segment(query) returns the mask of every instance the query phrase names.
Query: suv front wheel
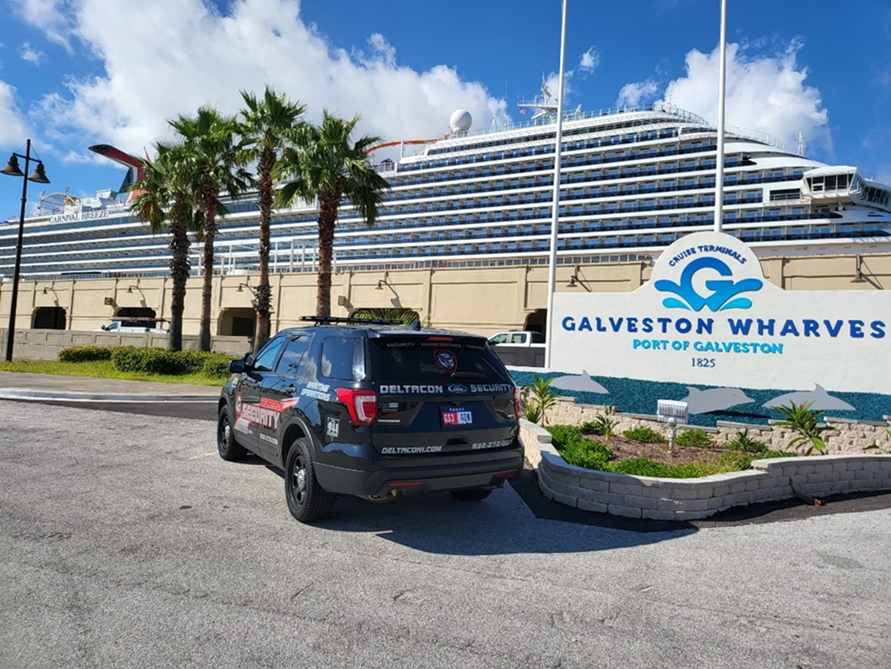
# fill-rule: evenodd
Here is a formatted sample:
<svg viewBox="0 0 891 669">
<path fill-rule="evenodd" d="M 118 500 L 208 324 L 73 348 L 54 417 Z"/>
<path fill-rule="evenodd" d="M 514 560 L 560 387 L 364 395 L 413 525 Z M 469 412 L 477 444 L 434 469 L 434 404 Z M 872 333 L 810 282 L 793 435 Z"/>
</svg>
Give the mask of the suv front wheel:
<svg viewBox="0 0 891 669">
<path fill-rule="evenodd" d="M 331 509 L 334 499 L 334 495 L 322 489 L 315 478 L 309 442 L 306 438 L 299 438 L 292 444 L 287 456 L 285 466 L 285 479 L 284 484 L 287 503 L 290 512 L 294 518 L 303 523 L 311 523 L 325 516 Z"/>
<path fill-rule="evenodd" d="M 238 461 L 246 455 L 245 449 L 236 441 L 229 417 L 227 408 L 224 404 L 220 409 L 218 418 L 217 439 L 218 452 L 221 458 L 228 461 Z"/>
</svg>

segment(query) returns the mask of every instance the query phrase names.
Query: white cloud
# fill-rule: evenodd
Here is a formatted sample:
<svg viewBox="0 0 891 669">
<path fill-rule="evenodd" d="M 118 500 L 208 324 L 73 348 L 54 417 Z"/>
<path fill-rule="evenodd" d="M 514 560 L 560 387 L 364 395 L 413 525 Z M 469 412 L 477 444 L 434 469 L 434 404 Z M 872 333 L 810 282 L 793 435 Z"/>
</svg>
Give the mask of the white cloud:
<svg viewBox="0 0 891 669">
<path fill-rule="evenodd" d="M 653 78 L 641 81 L 627 83 L 620 89 L 616 103 L 616 108 L 637 107 L 650 101 L 659 93 L 659 85 Z"/>
<path fill-rule="evenodd" d="M 594 47 L 590 47 L 588 50 L 582 53 L 579 63 L 579 68 L 583 73 L 592 74 L 598 67 L 600 63 L 600 54 Z"/>
<path fill-rule="evenodd" d="M 241 108 L 239 89 L 261 90 L 267 84 L 308 105 L 310 119 L 319 119 L 323 108 L 342 116 L 362 116 L 360 131 L 388 137 L 435 137 L 447 131 L 449 114 L 458 107 L 470 110 L 477 129 L 506 119 L 506 102 L 491 96 L 481 83 L 464 81 L 453 68 L 441 64 L 422 72 L 396 64 L 396 51 L 380 33 L 369 36 L 370 56 L 335 48 L 312 27 L 300 20 L 298 0 L 234 0 L 226 12 L 211 11 L 202 0 L 156 0 L 150 3 L 109 3 L 102 0 L 82 0 L 67 20 L 77 25 L 77 35 L 105 65 L 102 76 L 69 82 L 66 95 L 49 94 L 33 109 L 53 137 L 75 132 L 83 144 L 98 138 L 139 154 L 154 141 L 170 134 L 166 120 L 180 113 L 193 113 L 200 105 L 211 104 L 230 114 Z"/>
<path fill-rule="evenodd" d="M 20 151 L 27 134 L 27 129 L 23 120 L 23 116 L 16 103 L 15 88 L 4 81 L 0 81 L 0 148 L 13 148 Z"/>
<path fill-rule="evenodd" d="M 27 41 L 22 45 L 21 56 L 22 59 L 35 65 L 39 65 L 45 60 L 45 54 L 37 49 L 33 48 Z"/>
<path fill-rule="evenodd" d="M 49 40 L 64 47 L 67 51 L 72 52 L 71 35 L 74 27 L 68 13 L 68 0 L 23 0 L 17 4 L 12 3 L 23 20 L 29 24 L 43 31 Z"/>
<path fill-rule="evenodd" d="M 799 131 L 803 132 L 809 146 L 815 146 L 831 152 L 832 142 L 828 122 L 828 112 L 823 104 L 820 91 L 806 83 L 808 68 L 798 65 L 797 56 L 802 44 L 795 40 L 781 54 L 772 55 L 751 56 L 737 44 L 727 44 L 727 87 L 726 112 L 728 125 L 747 130 L 765 133 L 790 147 L 796 146 L 796 139 Z M 701 116 L 713 124 L 717 118 L 718 96 L 719 52 L 717 48 L 708 54 L 693 49 L 686 55 L 686 75 L 669 83 L 664 92 L 664 100 Z"/>
</svg>

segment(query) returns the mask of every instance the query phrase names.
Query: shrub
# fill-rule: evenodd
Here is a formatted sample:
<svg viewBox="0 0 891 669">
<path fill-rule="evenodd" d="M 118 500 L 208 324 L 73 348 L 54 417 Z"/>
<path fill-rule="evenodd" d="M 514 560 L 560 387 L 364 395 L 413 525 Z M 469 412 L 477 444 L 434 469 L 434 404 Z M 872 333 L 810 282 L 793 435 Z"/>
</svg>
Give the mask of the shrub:
<svg viewBox="0 0 891 669">
<path fill-rule="evenodd" d="M 229 376 L 229 365 L 233 358 L 225 354 L 213 353 L 207 354 L 201 369 L 202 373 L 209 377 L 216 378 L 224 378 Z"/>
<path fill-rule="evenodd" d="M 113 351 L 112 347 L 99 346 L 93 345 L 82 345 L 65 348 L 59 354 L 59 360 L 63 362 L 82 362 L 107 360 L 111 359 Z"/>
<path fill-rule="evenodd" d="M 552 442 L 565 461 L 571 464 L 592 469 L 604 469 L 607 463 L 613 456 L 613 452 L 602 443 L 587 439 L 577 427 L 566 425 L 558 425 L 547 428 L 552 436 Z"/>
<path fill-rule="evenodd" d="M 580 425 L 580 429 L 583 434 L 593 434 L 609 438 L 614 435 L 615 426 L 619 422 L 612 417 L 615 412 L 615 407 L 608 406 L 604 408 L 604 413 L 595 417 L 594 420 L 585 422 Z"/>
<path fill-rule="evenodd" d="M 585 440 L 580 442 L 573 442 L 561 451 L 561 455 L 567 463 L 586 468 L 601 470 L 605 469 L 609 461 L 613 455 L 612 451 L 599 442 L 589 440 Z"/>
<path fill-rule="evenodd" d="M 777 410 L 783 418 L 778 424 L 792 431 L 794 435 L 788 445 L 794 449 L 805 446 L 805 454 L 809 455 L 816 451 L 823 454 L 827 447 L 821 435 L 828 428 L 820 424 L 821 412 L 810 409 L 810 404 L 797 405 L 793 402 L 788 406 L 777 407 Z"/>
<path fill-rule="evenodd" d="M 624 431 L 623 435 L 627 439 L 643 443 L 665 443 L 667 440 L 662 434 L 648 427 L 637 427 Z"/>
<path fill-rule="evenodd" d="M 768 447 L 763 442 L 753 439 L 748 436 L 748 431 L 747 429 L 740 432 L 731 440 L 726 443 L 726 448 L 732 450 L 743 451 L 748 453 L 759 454 L 768 451 Z"/>
<path fill-rule="evenodd" d="M 537 424 L 541 418 L 541 410 L 539 406 L 527 402 L 524 407 L 524 415 L 526 419 L 531 422 Z"/>
<path fill-rule="evenodd" d="M 701 429 L 691 429 L 680 432 L 675 438 L 674 443 L 679 446 L 685 447 L 704 448 L 710 448 L 714 446 L 714 442 L 711 436 L 705 431 Z"/>
<path fill-rule="evenodd" d="M 707 467 L 697 463 L 692 463 L 669 465 L 656 462 L 646 458 L 633 458 L 609 463 L 608 470 L 613 472 L 639 476 L 644 476 L 668 478 L 693 478 L 707 475 L 712 473 Z"/>
<path fill-rule="evenodd" d="M 536 377 L 531 385 L 523 389 L 524 400 L 528 410 L 534 415 L 538 415 L 538 420 L 532 422 L 540 420 L 542 425 L 546 424 L 547 418 L 546 414 L 548 409 L 552 408 L 556 403 L 556 398 L 551 388 L 552 379 L 546 379 L 542 377 Z M 531 414 L 527 413 L 527 418 Z"/>
<path fill-rule="evenodd" d="M 118 371 L 148 374 L 180 375 L 204 371 L 208 369 L 217 370 L 221 368 L 222 355 L 189 350 L 177 351 L 170 351 L 166 349 L 151 348 L 122 347 L 113 351 L 111 359 L 114 366 Z M 225 358 L 225 366 L 227 375 L 229 358 Z M 220 376 L 216 372 L 213 376 Z"/>
</svg>

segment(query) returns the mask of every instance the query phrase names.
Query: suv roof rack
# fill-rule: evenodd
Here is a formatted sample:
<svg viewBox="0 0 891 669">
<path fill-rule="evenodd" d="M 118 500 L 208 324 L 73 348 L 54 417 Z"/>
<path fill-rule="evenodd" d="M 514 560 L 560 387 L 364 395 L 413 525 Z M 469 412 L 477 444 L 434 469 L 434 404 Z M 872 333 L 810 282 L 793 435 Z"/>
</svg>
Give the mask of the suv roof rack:
<svg viewBox="0 0 891 669">
<path fill-rule="evenodd" d="M 318 324 L 344 324 L 367 325 L 378 325 L 405 326 L 414 329 L 420 329 L 420 324 L 417 320 L 413 321 L 410 325 L 406 325 L 403 321 L 397 320 L 369 319 L 348 317 L 316 316 L 302 316 L 300 321 L 311 322 Z"/>
</svg>

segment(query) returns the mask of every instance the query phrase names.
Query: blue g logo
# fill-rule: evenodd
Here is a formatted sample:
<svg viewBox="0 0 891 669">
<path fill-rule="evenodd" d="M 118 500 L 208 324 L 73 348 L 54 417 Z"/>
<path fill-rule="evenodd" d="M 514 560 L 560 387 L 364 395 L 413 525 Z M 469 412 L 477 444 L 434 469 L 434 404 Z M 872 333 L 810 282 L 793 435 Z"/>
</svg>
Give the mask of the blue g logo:
<svg viewBox="0 0 891 669">
<path fill-rule="evenodd" d="M 654 287 L 661 292 L 673 293 L 680 298 L 668 297 L 663 300 L 663 306 L 667 308 L 700 311 L 705 307 L 714 312 L 732 309 L 749 309 L 753 303 L 748 297 L 736 297 L 742 293 L 759 291 L 763 286 L 761 279 L 747 278 L 736 282 L 732 281 L 732 272 L 729 266 L 721 260 L 711 257 L 704 257 L 690 262 L 682 272 L 679 284 L 669 280 L 657 280 Z M 726 279 L 707 280 L 704 286 L 713 293 L 705 296 L 698 294 L 693 286 L 693 277 L 700 271 L 707 269 L 713 270 Z"/>
</svg>

